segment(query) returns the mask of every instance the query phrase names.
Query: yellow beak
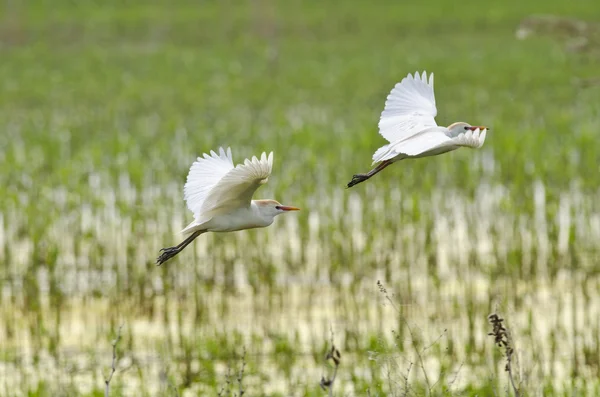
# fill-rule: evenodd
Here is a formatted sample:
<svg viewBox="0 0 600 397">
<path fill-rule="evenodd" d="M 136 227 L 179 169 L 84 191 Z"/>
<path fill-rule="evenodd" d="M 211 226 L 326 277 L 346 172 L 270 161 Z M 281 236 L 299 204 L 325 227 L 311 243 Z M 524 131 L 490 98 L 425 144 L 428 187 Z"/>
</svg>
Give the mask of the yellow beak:
<svg viewBox="0 0 600 397">
<path fill-rule="evenodd" d="M 297 211 L 301 209 L 296 207 L 290 206 L 286 206 L 282 205 L 277 207 L 278 209 L 286 211 Z"/>
</svg>

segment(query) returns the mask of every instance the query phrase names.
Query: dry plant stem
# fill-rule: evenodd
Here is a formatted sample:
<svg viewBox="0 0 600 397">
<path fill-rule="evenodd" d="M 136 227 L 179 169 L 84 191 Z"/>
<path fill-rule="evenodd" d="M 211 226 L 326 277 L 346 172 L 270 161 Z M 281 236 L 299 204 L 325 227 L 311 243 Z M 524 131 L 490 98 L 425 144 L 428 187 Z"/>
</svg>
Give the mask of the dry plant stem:
<svg viewBox="0 0 600 397">
<path fill-rule="evenodd" d="M 509 356 L 507 359 L 507 365 L 509 377 L 512 387 L 516 397 L 520 397 L 520 393 L 515 383 L 512 373 L 511 365 L 512 353 L 510 358 Z"/>
<path fill-rule="evenodd" d="M 487 335 L 493 336 L 498 347 L 505 349 L 506 361 L 505 370 L 508 374 L 509 378 L 515 397 L 520 397 L 521 394 L 515 383 L 512 371 L 512 357 L 514 353 L 514 350 L 511 339 L 507 330 L 503 324 L 504 319 L 500 317 L 495 313 L 488 316 L 488 321 L 492 324 L 493 330 Z"/>
<path fill-rule="evenodd" d="M 450 389 L 456 381 L 462 368 L 464 364 L 464 362 L 460 364 L 460 366 L 456 372 L 454 378 L 450 381 L 448 386 L 446 390 L 447 392 L 451 390 Z"/>
<path fill-rule="evenodd" d="M 227 371 L 226 378 L 225 376 L 227 388 L 227 395 L 231 396 L 231 388 L 230 379 L 231 373 L 231 369 L 228 365 Z M 219 397 L 225 396 L 225 386 L 222 386 L 218 394 Z"/>
<path fill-rule="evenodd" d="M 333 375 L 331 379 L 331 385 L 329 388 L 328 396 L 331 397 L 333 397 L 333 384 L 337 375 L 337 372 L 338 368 L 339 367 L 335 366 Z"/>
<path fill-rule="evenodd" d="M 409 384 L 409 378 L 410 372 L 412 368 L 413 364 L 411 361 L 410 364 L 406 374 L 404 377 L 405 382 L 404 387 L 404 395 L 407 396 L 408 396 L 409 393 L 411 388 Z"/>
<path fill-rule="evenodd" d="M 412 329 L 408 323 L 403 316 L 399 316 L 404 323 L 409 331 L 409 333 L 411 336 L 411 341 L 413 342 L 413 346 L 417 354 L 418 360 L 419 358 L 419 363 L 423 373 L 427 387 L 428 395 L 431 394 L 432 387 L 430 382 L 426 371 L 424 366 L 424 362 L 421 353 L 417 347 L 414 342 L 415 340 L 414 335 Z M 380 290 L 384 295 L 387 300 L 400 315 L 400 310 L 394 303 L 391 299 L 383 285 L 379 280 L 377 283 Z M 424 351 L 432 345 L 423 350 Z"/>
<path fill-rule="evenodd" d="M 116 366 L 117 358 L 116 351 L 117 345 L 120 340 L 121 336 L 121 330 L 123 326 L 122 324 L 117 331 L 117 335 L 115 339 L 112 343 L 113 353 L 111 369 L 110 375 L 105 379 L 105 391 L 104 395 L 105 397 L 109 397 L 110 389 L 110 383 L 114 374 L 116 370 Z"/>
<path fill-rule="evenodd" d="M 332 349 L 327 353 L 326 361 L 331 359 L 334 363 L 334 370 L 333 374 L 331 378 L 326 379 L 322 377 L 320 385 L 323 390 L 328 390 L 329 397 L 333 397 L 333 385 L 335 381 L 337 374 L 341 356 L 338 350 L 332 344 Z"/>
<path fill-rule="evenodd" d="M 243 382 L 242 384 L 244 373 L 246 363 L 245 362 L 246 350 L 245 345 L 243 349 L 242 360 L 242 365 L 237 379 L 239 387 L 239 397 L 241 397 L 244 395 L 245 391 L 243 388 Z"/>
<path fill-rule="evenodd" d="M 443 333 L 438 336 L 432 343 L 422 349 L 422 351 L 423 353 L 433 346 L 438 343 L 443 336 L 444 336 L 447 331 L 447 329 L 444 329 Z M 435 381 L 432 386 L 431 384 L 430 393 L 432 389 L 433 390 L 440 380 L 442 375 Z"/>
<path fill-rule="evenodd" d="M 334 364 L 334 371 L 331 378 L 322 377 L 320 383 L 320 387 L 324 390 L 328 390 L 328 396 L 331 397 L 333 396 L 333 385 L 335 381 L 337 375 L 338 369 L 341 359 L 341 355 L 338 349 L 332 344 L 332 349 L 327 353 L 326 360 L 332 360 Z M 333 331 L 332 333 L 332 343 L 333 341 Z"/>
<path fill-rule="evenodd" d="M 237 373 L 236 380 L 238 384 L 238 393 L 233 392 L 233 397 L 242 397 L 246 392 L 243 387 L 243 378 L 246 364 L 245 360 L 246 354 L 246 348 L 244 345 L 243 349 L 241 370 Z M 218 392 L 217 396 L 221 397 L 228 396 L 232 396 L 232 375 L 233 377 L 231 366 L 228 365 L 227 369 L 227 373 L 225 377 L 226 386 L 222 386 Z"/>
</svg>

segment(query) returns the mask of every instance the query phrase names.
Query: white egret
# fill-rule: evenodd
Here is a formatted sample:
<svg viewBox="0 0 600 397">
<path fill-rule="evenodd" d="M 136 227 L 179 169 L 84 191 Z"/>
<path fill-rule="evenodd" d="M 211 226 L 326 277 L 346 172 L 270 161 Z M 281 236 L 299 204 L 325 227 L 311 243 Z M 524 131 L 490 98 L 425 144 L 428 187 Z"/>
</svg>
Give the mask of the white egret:
<svg viewBox="0 0 600 397">
<path fill-rule="evenodd" d="M 273 223 L 275 216 L 291 211 L 299 210 L 299 208 L 283 205 L 274 200 L 252 200 L 253 194 L 259 187 L 267 182 L 272 171 L 273 159 L 272 151 L 268 156 L 263 152 L 260 160 L 255 157 L 234 167 L 230 147 L 226 151 L 221 147 L 218 154 L 211 150 L 210 156 L 204 153 L 204 158 L 199 157 L 191 166 L 184 189 L 184 196 L 188 209 L 194 213 L 194 221 L 182 230 L 182 234 L 191 234 L 182 242 L 176 246 L 161 249 L 161 253 L 157 260 L 159 265 L 175 256 L 200 235 L 206 232 L 228 232 L 254 228 L 267 227 Z"/>
<path fill-rule="evenodd" d="M 379 123 L 379 133 L 390 142 L 376 151 L 373 156 L 373 164 L 379 163 L 375 168 L 365 174 L 356 174 L 348 184 L 349 188 L 368 179 L 393 163 L 408 158 L 415 158 L 439 155 L 462 147 L 479 148 L 483 145 L 488 128 L 483 126 L 473 126 L 464 122 L 456 122 L 446 127 L 437 125 L 435 118 L 437 111 L 433 87 L 433 72 L 427 80 L 427 75 L 424 71 L 420 77 L 417 71 L 414 77 L 410 74 L 394 87 L 388 96 Z"/>
</svg>

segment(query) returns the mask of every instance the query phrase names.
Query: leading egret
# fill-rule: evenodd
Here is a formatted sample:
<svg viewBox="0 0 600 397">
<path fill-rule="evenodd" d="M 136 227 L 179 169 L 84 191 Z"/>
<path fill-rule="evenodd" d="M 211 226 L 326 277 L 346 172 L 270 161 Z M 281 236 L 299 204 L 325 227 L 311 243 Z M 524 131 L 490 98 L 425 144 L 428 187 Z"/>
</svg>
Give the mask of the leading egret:
<svg viewBox="0 0 600 397">
<path fill-rule="evenodd" d="M 388 96 L 379 123 L 379 133 L 390 142 L 376 151 L 373 156 L 373 164 L 379 163 L 375 168 L 365 174 L 356 174 L 348 184 L 349 188 L 370 178 L 388 166 L 398 161 L 408 158 L 415 158 L 439 155 L 462 147 L 479 148 L 483 145 L 488 127 L 480 126 L 473 126 L 464 122 L 456 122 L 447 127 L 438 126 L 434 118 L 437 112 L 433 87 L 433 72 L 427 80 L 427 75 L 424 71 L 420 77 L 417 71 L 414 77 L 410 74 L 394 87 Z"/>
<path fill-rule="evenodd" d="M 268 156 L 263 152 L 260 160 L 255 157 L 234 167 L 230 148 L 225 152 L 224 148 L 219 148 L 219 155 L 211 150 L 210 156 L 204 153 L 204 158 L 199 157 L 191 166 L 184 189 L 184 196 L 188 209 L 194 213 L 194 221 L 182 230 L 182 234 L 191 234 L 182 242 L 176 246 L 161 249 L 161 253 L 157 260 L 158 266 L 176 255 L 200 235 L 206 232 L 228 232 L 254 228 L 267 227 L 273 223 L 275 216 L 291 211 L 299 210 L 299 208 L 283 205 L 274 200 L 252 200 L 253 194 L 259 187 L 267 182 L 272 171 L 273 159 L 272 151 Z"/>
</svg>

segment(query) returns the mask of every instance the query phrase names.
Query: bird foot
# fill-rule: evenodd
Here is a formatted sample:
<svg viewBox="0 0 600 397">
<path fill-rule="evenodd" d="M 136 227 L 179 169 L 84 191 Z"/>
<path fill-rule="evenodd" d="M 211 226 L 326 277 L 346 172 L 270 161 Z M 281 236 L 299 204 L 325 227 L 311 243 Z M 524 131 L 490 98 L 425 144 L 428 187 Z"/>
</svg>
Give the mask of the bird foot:
<svg viewBox="0 0 600 397">
<path fill-rule="evenodd" d="M 166 248 L 162 248 L 160 251 L 161 253 L 157 259 L 157 265 L 159 266 L 168 260 L 177 255 L 180 251 L 177 247 L 168 247 Z"/>
<path fill-rule="evenodd" d="M 358 184 L 370 178 L 369 177 L 367 174 L 356 174 L 354 175 L 353 175 L 352 179 L 347 185 L 348 188 L 350 188 L 357 184 Z"/>
</svg>

